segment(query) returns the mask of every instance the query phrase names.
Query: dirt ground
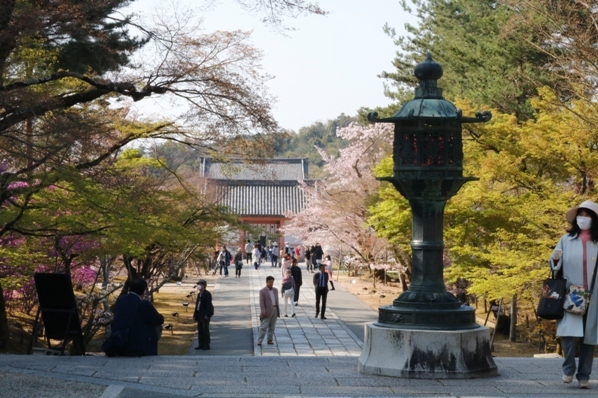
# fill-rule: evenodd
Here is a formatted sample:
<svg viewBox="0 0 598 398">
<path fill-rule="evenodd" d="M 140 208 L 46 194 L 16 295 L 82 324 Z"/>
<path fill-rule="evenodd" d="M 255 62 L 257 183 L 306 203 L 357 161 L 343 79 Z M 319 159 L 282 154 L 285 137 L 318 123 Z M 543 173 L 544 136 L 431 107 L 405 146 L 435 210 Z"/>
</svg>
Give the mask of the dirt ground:
<svg viewBox="0 0 598 398">
<path fill-rule="evenodd" d="M 374 288 L 373 278 L 361 277 L 351 277 L 344 273 L 335 272 L 333 276 L 334 281 L 340 284 L 348 291 L 370 306 L 376 311 L 379 306 L 390 305 L 397 298 L 402 291 L 400 283 L 397 281 L 387 280 L 386 284 L 382 282 L 377 282 Z M 530 357 L 538 353 L 542 352 L 537 345 L 526 342 L 510 342 L 508 337 L 498 334 L 494 336 L 493 345 L 493 352 L 496 357 Z M 483 324 L 486 320 L 487 314 L 484 309 L 482 304 L 476 311 L 476 315 L 479 323 Z M 494 327 L 494 316 L 490 315 L 487 326 Z"/>
</svg>

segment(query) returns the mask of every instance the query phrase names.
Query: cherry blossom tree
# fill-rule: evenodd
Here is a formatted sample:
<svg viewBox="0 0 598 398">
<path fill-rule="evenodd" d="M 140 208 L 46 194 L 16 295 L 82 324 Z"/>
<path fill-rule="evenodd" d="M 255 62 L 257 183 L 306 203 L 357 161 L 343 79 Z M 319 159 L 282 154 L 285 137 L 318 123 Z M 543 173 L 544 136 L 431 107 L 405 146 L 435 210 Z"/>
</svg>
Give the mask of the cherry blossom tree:
<svg viewBox="0 0 598 398">
<path fill-rule="evenodd" d="M 314 183 L 303 181 L 302 188 L 306 194 L 306 206 L 300 213 L 286 215 L 292 220 L 284 226 L 284 233 L 300 237 L 307 244 L 320 243 L 324 246 L 341 247 L 348 248 L 353 255 L 368 265 L 386 251 L 386 240 L 378 237 L 373 229 L 368 224 L 369 213 L 368 206 L 376 195 L 380 184 L 374 176 L 373 169 L 384 157 L 388 156 L 388 151 L 391 147 L 393 134 L 391 127 L 385 124 L 364 126 L 352 123 L 349 127 L 338 129 L 336 135 L 349 142 L 348 147 L 340 150 L 340 155 L 336 158 L 317 148 L 326 163 L 324 168 L 329 176 Z"/>
</svg>

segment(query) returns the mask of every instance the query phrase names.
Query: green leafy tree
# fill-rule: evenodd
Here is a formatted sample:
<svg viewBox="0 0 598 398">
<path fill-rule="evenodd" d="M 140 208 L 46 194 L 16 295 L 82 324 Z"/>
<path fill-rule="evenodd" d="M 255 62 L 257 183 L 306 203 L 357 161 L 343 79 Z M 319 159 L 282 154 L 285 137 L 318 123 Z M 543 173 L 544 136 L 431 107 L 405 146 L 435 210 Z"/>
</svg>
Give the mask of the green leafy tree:
<svg viewBox="0 0 598 398">
<path fill-rule="evenodd" d="M 348 142 L 344 140 L 336 134 L 337 129 L 347 127 L 352 123 L 357 122 L 357 118 L 341 114 L 340 116 L 325 123 L 321 122 L 316 122 L 309 126 L 302 127 L 297 134 L 290 132 L 276 141 L 274 148 L 274 156 L 281 157 L 308 157 L 310 168 L 309 173 L 311 178 L 320 178 L 325 176 L 324 167 L 326 163 L 319 153 L 318 148 L 322 149 L 329 154 L 334 156 L 338 156 L 340 150 L 348 145 Z"/>
<path fill-rule="evenodd" d="M 470 292 L 492 299 L 515 295 L 536 302 L 539 283 L 548 274 L 547 259 L 553 246 L 568 227 L 563 215 L 572 205 L 592 197 L 591 187 L 586 184 L 596 177 L 598 158 L 595 151 L 597 136 L 592 126 L 565 108 L 554 104 L 556 93 L 547 88 L 540 90 L 541 96 L 530 101 L 536 111 L 533 118 L 521 124 L 515 116 L 493 110 L 493 121 L 482 125 L 466 125 L 464 149 L 466 166 L 464 174 L 479 177 L 479 181 L 469 182 L 448 202 L 445 213 L 446 277 L 448 283 L 454 283 L 459 277 L 471 281 Z M 370 208 L 372 215 L 370 222 L 380 234 L 399 246 L 406 254 L 409 250 L 411 215 L 406 201 L 389 184 L 384 184 L 379 193 L 380 201 Z M 390 175 L 392 162 L 389 158 L 378 167 L 378 175 Z M 474 113 L 477 107 L 465 101 L 456 101 L 466 115 Z M 583 101 L 570 103 L 570 108 L 582 111 L 585 106 Z"/>
<path fill-rule="evenodd" d="M 32 228 L 35 224 L 26 224 L 27 213 L 48 187 L 59 183 L 72 184 L 101 171 L 100 164 L 115 155 L 127 144 L 137 139 L 158 137 L 185 140 L 188 144 L 216 151 L 235 141 L 240 133 L 261 142 L 279 128 L 269 112 L 271 99 L 264 89 L 264 82 L 270 78 L 260 71 L 260 53 L 248 43 L 249 33 L 239 31 L 204 34 L 191 19 L 195 15 L 175 16 L 160 15 L 149 25 L 118 12 L 131 1 L 126 0 L 85 2 L 66 0 L 38 3 L 14 0 L 0 3 L 0 152 L 5 160 L 0 167 L 0 204 L 10 208 L 1 215 L 0 235 Z M 126 116 L 130 101 L 140 101 L 152 95 L 166 95 L 183 99 L 189 106 L 184 115 L 185 129 L 167 121 L 141 122 Z M 316 3 L 276 0 L 272 2 L 255 1 L 257 12 L 266 12 L 270 23 L 281 23 L 281 16 L 307 13 L 324 14 Z M 8 342 L 8 329 L 2 290 L 0 285 L 0 341 Z M 150 57 L 141 52 L 151 43 L 153 47 Z M 132 27 L 139 33 L 138 38 L 129 32 Z"/>
<path fill-rule="evenodd" d="M 25 258 L 34 246 L 42 261 L 37 264 L 46 264 L 48 257 L 43 261 L 43 252 L 55 252 L 55 266 L 68 274 L 73 274 L 75 264 L 81 264 L 82 259 L 94 265 L 101 258 L 118 256 L 124 260 L 124 266 L 131 277 L 141 275 L 151 281 L 152 292 L 174 277 L 179 277 L 184 264 L 205 255 L 207 245 L 214 244 L 219 236 L 218 227 L 230 219 L 191 186 L 183 185 L 170 175 L 155 173 L 154 169 L 161 167 L 161 162 L 140 156 L 138 150 L 126 150 L 113 165 L 105 165 L 101 173 L 93 176 L 83 176 L 78 173 L 34 194 L 32 200 L 35 204 L 13 228 L 12 232 L 27 237 L 27 243 L 12 251 L 11 259 Z M 94 282 L 87 296 L 84 338 L 88 343 L 98 329 L 96 321 L 103 317 L 103 311 L 99 311 L 100 303 L 119 286 L 97 289 Z M 85 246 L 83 251 L 74 249 L 73 243 L 81 246 L 79 242 L 89 242 L 94 244 Z"/>
<path fill-rule="evenodd" d="M 551 77 L 540 67 L 547 63 L 549 56 L 528 42 L 524 32 L 504 29 L 514 17 L 514 11 L 503 3 L 487 0 L 457 0 L 453 1 L 433 0 L 428 1 L 419 0 L 403 1 L 403 9 L 418 16 L 418 26 L 407 24 L 407 36 L 398 36 L 392 27 L 387 26 L 386 30 L 399 48 L 394 62 L 395 70 L 383 73 L 381 77 L 388 79 L 387 94 L 401 102 L 410 96 L 409 89 L 417 83 L 413 73 L 414 66 L 423 60 L 427 52 L 431 52 L 435 61 L 439 62 L 444 68 L 442 86 L 447 98 L 463 97 L 480 104 L 485 104 L 505 113 L 515 113 L 520 120 L 526 120 L 534 113 L 528 99 L 536 95 L 537 85 L 551 85 Z"/>
</svg>

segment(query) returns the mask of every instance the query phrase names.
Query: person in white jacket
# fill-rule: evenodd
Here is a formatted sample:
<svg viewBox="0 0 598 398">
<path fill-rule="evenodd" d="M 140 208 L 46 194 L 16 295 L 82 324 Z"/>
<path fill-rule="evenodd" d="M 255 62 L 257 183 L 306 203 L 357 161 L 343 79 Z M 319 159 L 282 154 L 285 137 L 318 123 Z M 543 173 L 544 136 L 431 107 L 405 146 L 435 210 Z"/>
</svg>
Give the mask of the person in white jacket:
<svg viewBox="0 0 598 398">
<path fill-rule="evenodd" d="M 567 288 L 571 285 L 581 285 L 595 292 L 591 297 L 589 306 L 585 315 L 579 315 L 567 312 L 562 319 L 557 322 L 557 336 L 561 337 L 564 354 L 564 361 L 562 365 L 563 374 L 562 379 L 564 383 L 572 383 L 574 375 L 577 379 L 580 388 L 587 389 L 592 368 L 595 347 L 598 342 L 598 292 L 595 285 L 591 286 L 598 258 L 598 204 L 591 201 L 585 201 L 580 205 L 569 210 L 566 214 L 566 219 L 571 225 L 571 229 L 560 238 L 549 260 L 551 268 L 554 272 L 562 270 L 563 276 L 567 281 Z M 575 358 L 577 349 L 579 353 L 579 362 L 576 368 Z"/>
<path fill-rule="evenodd" d="M 260 262 L 260 257 L 261 255 L 259 247 L 257 244 L 255 244 L 252 251 L 253 263 L 256 270 L 259 268 Z"/>
</svg>

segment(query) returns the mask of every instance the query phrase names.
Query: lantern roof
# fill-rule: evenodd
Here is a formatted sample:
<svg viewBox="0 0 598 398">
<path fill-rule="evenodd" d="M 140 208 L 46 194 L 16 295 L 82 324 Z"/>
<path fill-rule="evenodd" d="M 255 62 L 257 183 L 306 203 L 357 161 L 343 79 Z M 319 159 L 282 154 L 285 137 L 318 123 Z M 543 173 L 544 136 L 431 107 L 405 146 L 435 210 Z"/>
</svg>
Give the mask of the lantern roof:
<svg viewBox="0 0 598 398">
<path fill-rule="evenodd" d="M 368 115 L 368 120 L 372 122 L 395 122 L 414 119 L 448 120 L 452 119 L 464 122 L 484 122 L 490 120 L 491 116 L 490 112 L 476 113 L 476 118 L 463 118 L 461 110 L 456 108 L 454 104 L 442 97 L 442 89 L 437 86 L 437 80 L 443 76 L 443 69 L 441 65 L 433 60 L 431 54 L 428 53 L 425 60 L 416 66 L 414 70 L 414 75 L 419 81 L 419 85 L 415 90 L 415 98 L 403 105 L 395 115 L 389 118 L 377 119 L 377 113 L 373 112 Z"/>
</svg>

